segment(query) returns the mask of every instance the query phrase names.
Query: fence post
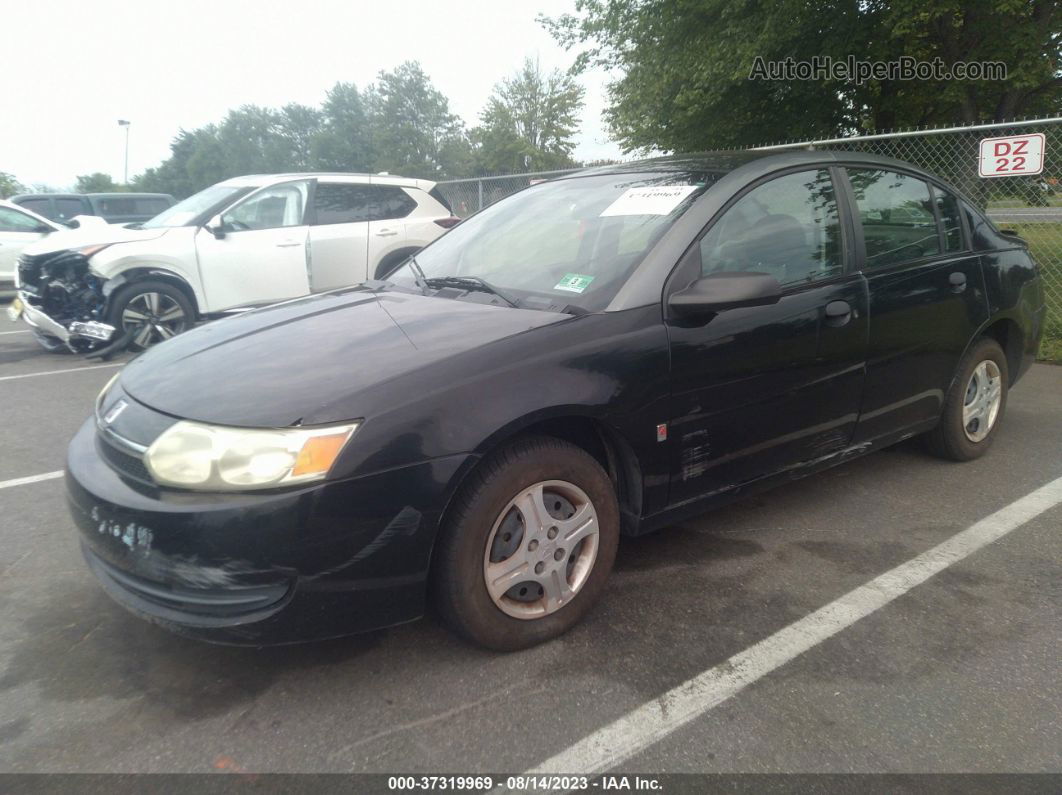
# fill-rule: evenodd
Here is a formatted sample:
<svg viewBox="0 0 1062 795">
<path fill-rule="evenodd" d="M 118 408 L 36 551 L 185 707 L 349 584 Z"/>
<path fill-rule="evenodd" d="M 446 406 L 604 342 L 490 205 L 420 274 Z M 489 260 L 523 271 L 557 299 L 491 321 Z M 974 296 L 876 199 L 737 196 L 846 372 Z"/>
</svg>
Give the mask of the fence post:
<svg viewBox="0 0 1062 795">
<path fill-rule="evenodd" d="M 477 211 L 483 209 L 483 183 L 482 179 L 477 180 L 478 194 L 478 202 Z"/>
</svg>

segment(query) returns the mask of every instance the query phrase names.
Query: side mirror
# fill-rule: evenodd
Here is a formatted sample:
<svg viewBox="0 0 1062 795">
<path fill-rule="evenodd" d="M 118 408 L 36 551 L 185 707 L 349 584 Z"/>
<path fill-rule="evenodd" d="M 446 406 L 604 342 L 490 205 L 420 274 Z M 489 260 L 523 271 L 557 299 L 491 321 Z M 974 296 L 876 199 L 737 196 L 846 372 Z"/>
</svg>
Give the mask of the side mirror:
<svg viewBox="0 0 1062 795">
<path fill-rule="evenodd" d="M 225 225 L 221 215 L 216 215 L 207 222 L 203 227 L 217 239 L 223 239 L 225 236 Z"/>
<path fill-rule="evenodd" d="M 767 274 L 754 272 L 721 272 L 696 280 L 683 290 L 673 293 L 668 302 L 670 310 L 680 317 L 690 317 L 709 314 L 736 308 L 769 305 L 779 302 L 782 292 L 781 284 L 776 278 Z"/>
</svg>

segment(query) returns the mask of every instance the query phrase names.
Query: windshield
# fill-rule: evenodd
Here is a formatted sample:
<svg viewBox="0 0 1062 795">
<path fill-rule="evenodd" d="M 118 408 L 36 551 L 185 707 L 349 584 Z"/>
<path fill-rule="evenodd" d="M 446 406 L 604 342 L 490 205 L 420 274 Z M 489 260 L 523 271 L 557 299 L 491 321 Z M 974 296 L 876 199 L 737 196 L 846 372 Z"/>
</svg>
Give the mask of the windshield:
<svg viewBox="0 0 1062 795">
<path fill-rule="evenodd" d="M 431 287 L 432 280 L 455 276 L 480 278 L 518 302 L 521 307 L 559 311 L 571 305 L 591 312 L 604 309 L 653 245 L 718 175 L 705 173 L 671 172 L 597 175 L 560 180 L 536 186 L 501 201 L 466 220 L 416 255 L 415 264 L 408 262 L 387 280 L 404 288 L 418 289 L 415 266 L 419 265 Z"/>
<path fill-rule="evenodd" d="M 238 197 L 249 192 L 253 188 L 233 186 L 213 185 L 170 207 L 141 225 L 142 228 L 163 228 L 196 225 L 204 215 L 208 217 L 227 206 Z"/>
</svg>

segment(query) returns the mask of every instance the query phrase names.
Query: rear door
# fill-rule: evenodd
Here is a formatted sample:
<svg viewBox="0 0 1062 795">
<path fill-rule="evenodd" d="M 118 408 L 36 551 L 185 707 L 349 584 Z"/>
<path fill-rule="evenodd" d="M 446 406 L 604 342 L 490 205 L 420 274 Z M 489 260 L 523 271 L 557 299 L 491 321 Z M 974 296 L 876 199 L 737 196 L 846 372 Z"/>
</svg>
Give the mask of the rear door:
<svg viewBox="0 0 1062 795">
<path fill-rule="evenodd" d="M 319 178 L 316 184 L 309 235 L 310 257 L 310 288 L 314 293 L 358 283 L 367 279 L 367 262 L 369 246 L 370 208 L 374 200 L 370 184 Z"/>
<path fill-rule="evenodd" d="M 698 322 L 668 321 L 672 368 L 673 412 L 667 436 L 674 450 L 670 499 L 676 505 L 835 453 L 847 447 L 854 431 L 862 390 L 867 327 L 865 280 L 845 266 L 852 252 L 850 222 L 841 214 L 835 186 L 838 170 L 823 167 L 776 176 L 750 189 L 717 218 L 685 260 L 670 290 L 715 272 L 751 271 L 772 274 L 783 284 L 783 297 L 775 305 L 726 310 Z"/>
<path fill-rule="evenodd" d="M 372 184 L 373 198 L 370 225 L 368 258 L 370 275 L 376 276 L 381 263 L 400 250 L 422 247 L 428 241 L 418 242 L 409 237 L 407 227 L 410 217 L 418 207 L 417 201 L 413 198 L 410 191 L 398 185 L 378 184 Z"/>
<path fill-rule="evenodd" d="M 204 227 L 197 231 L 195 239 L 200 271 L 207 302 L 206 311 L 213 312 L 239 307 L 271 303 L 305 295 L 309 292 L 308 261 L 308 226 L 306 214 L 310 188 L 310 180 L 299 180 L 275 185 L 254 192 L 222 214 L 224 236 L 217 238 Z"/>
<path fill-rule="evenodd" d="M 915 175 L 892 170 L 850 167 L 846 169 L 850 183 L 857 223 L 857 258 L 869 284 L 870 320 L 866 388 L 855 442 L 860 443 L 910 429 L 917 430 L 938 420 L 944 398 L 961 356 L 978 328 L 989 316 L 979 255 L 972 251 L 955 196 Z"/>
</svg>

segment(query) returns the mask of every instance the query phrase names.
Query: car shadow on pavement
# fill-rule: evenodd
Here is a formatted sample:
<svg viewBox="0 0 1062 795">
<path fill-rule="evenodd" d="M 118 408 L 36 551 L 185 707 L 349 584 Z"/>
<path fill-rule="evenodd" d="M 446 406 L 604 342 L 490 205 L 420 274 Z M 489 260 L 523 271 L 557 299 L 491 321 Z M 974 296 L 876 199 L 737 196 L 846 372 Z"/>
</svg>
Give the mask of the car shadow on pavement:
<svg viewBox="0 0 1062 795">
<path fill-rule="evenodd" d="M 260 648 L 212 645 L 178 636 L 125 612 L 90 582 L 84 581 L 53 589 L 48 602 L 26 611 L 21 620 L 21 636 L 8 644 L 14 649 L 0 678 L 0 691 L 34 683 L 45 700 L 68 702 L 104 697 L 116 700 L 141 699 L 179 717 L 198 719 L 229 712 L 244 702 L 251 701 L 281 678 L 296 671 L 342 665 L 377 648 L 386 632 L 378 632 L 310 644 Z"/>
</svg>

